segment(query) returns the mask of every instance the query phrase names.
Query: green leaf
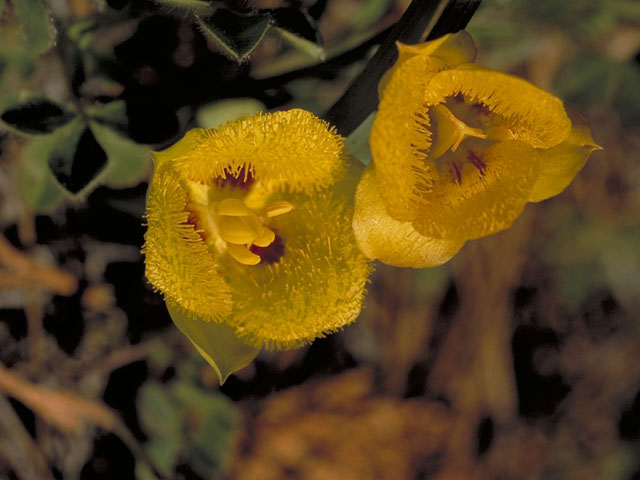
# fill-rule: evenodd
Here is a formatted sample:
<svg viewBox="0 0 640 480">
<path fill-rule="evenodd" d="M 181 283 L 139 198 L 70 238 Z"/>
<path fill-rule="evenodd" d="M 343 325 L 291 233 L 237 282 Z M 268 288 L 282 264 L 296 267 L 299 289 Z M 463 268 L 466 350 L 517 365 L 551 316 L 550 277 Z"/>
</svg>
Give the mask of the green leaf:
<svg viewBox="0 0 640 480">
<path fill-rule="evenodd" d="M 265 110 L 265 105 L 261 102 L 252 98 L 237 98 L 223 100 L 207 105 L 199 109 L 196 115 L 196 120 L 199 126 L 205 128 L 214 128 L 223 125 L 228 122 L 248 116 L 254 115 Z"/>
<path fill-rule="evenodd" d="M 187 336 L 201 354 L 214 369 L 218 377 L 220 384 L 224 383 L 230 374 L 242 368 L 251 362 L 257 355 L 260 349 L 246 344 L 237 337 L 233 329 L 224 323 L 206 322 L 197 318 L 189 318 L 185 312 L 167 304 L 168 311 L 177 327 Z"/>
<path fill-rule="evenodd" d="M 277 8 L 266 10 L 270 15 L 273 21 L 273 25 L 288 31 L 293 34 L 314 43 L 318 44 L 322 44 L 315 22 L 309 15 L 302 11 L 294 8 Z"/>
<path fill-rule="evenodd" d="M 372 112 L 347 138 L 345 144 L 350 155 L 352 155 L 366 165 L 370 164 L 372 160 L 372 156 L 369 143 L 370 132 L 377 112 Z"/>
<path fill-rule="evenodd" d="M 64 197 L 63 191 L 54 179 L 48 165 L 48 159 L 55 147 L 60 143 L 62 130 L 59 130 L 55 133 L 35 138 L 25 145 L 20 155 L 20 160 L 18 165 L 16 182 L 19 193 L 26 205 L 36 214 L 48 214 L 52 212 L 61 204 Z"/>
<path fill-rule="evenodd" d="M 11 0 L 15 9 L 22 28 L 26 36 L 28 43 L 32 50 L 38 53 L 44 53 L 53 44 L 53 31 L 50 19 L 43 0 Z"/>
<path fill-rule="evenodd" d="M 48 163 L 51 170 L 58 183 L 74 196 L 89 189 L 94 184 L 99 174 L 107 166 L 107 155 L 99 144 L 90 128 L 78 120 L 72 124 L 66 134 L 50 155 Z"/>
<path fill-rule="evenodd" d="M 383 16 L 393 3 L 391 0 L 369 0 L 366 2 L 362 2 L 361 6 L 356 15 L 354 15 L 351 21 L 351 27 L 357 31 L 362 30 L 370 27 Z"/>
<path fill-rule="evenodd" d="M 133 186 L 141 182 L 151 170 L 151 160 L 148 147 L 137 143 L 121 135 L 110 127 L 94 122 L 89 123 L 97 141 L 106 153 L 108 160 L 107 170 L 102 178 L 104 183 L 113 187 L 120 188 Z"/>
<path fill-rule="evenodd" d="M 29 95 L 5 109 L 0 115 L 0 119 L 10 127 L 19 133 L 26 134 L 47 134 L 52 132 L 69 122 L 76 117 L 75 113 L 66 108 L 66 107 L 46 98 L 35 96 Z"/>
<path fill-rule="evenodd" d="M 182 443 L 164 438 L 156 438 L 149 440 L 145 446 L 145 449 L 152 463 L 157 470 L 161 474 L 166 478 L 171 478 L 177 462 L 182 450 Z"/>
<path fill-rule="evenodd" d="M 230 450 L 232 446 L 233 433 L 238 423 L 238 413 L 226 402 L 217 401 L 211 405 L 203 421 L 196 430 L 191 440 L 194 445 L 196 451 L 205 463 L 212 467 L 220 468 L 224 464 L 224 459 Z M 206 471 L 212 470 L 209 467 Z"/>
<path fill-rule="evenodd" d="M 189 419 L 187 436 L 191 454 L 190 461 L 198 471 L 205 473 L 220 470 L 233 444 L 234 434 L 240 422 L 240 417 L 236 408 L 226 397 L 216 392 L 205 391 L 188 382 L 178 381 L 172 384 L 172 390 L 177 398 L 187 411 L 186 415 Z"/>
<path fill-rule="evenodd" d="M 274 30 L 280 37 L 283 40 L 295 48 L 319 61 L 324 61 L 326 58 L 326 53 L 323 47 L 320 46 L 315 43 L 279 27 L 275 27 Z"/>
<path fill-rule="evenodd" d="M 158 478 L 153 472 L 149 465 L 143 461 L 137 461 L 135 465 L 135 476 L 136 480 L 158 480 Z"/>
<path fill-rule="evenodd" d="M 240 14 L 221 7 L 208 17 L 198 18 L 199 25 L 207 37 L 214 41 L 224 54 L 239 63 L 244 62 L 260 43 L 271 26 L 271 17 L 267 14 L 260 13 L 248 14 Z"/>
<path fill-rule="evenodd" d="M 118 100 L 96 107 L 91 107 L 87 109 L 87 113 L 91 118 L 91 119 L 116 129 L 123 133 L 127 133 L 128 119 L 126 109 L 126 102 L 122 100 Z"/>
<path fill-rule="evenodd" d="M 138 394 L 137 404 L 138 406 L 138 414 L 143 428 L 146 433 L 153 437 L 159 437 L 169 439 L 178 444 L 181 444 L 183 439 L 182 432 L 183 423 L 182 410 L 181 406 L 169 389 L 157 382 L 153 381 L 148 381 L 142 385 Z"/>
</svg>

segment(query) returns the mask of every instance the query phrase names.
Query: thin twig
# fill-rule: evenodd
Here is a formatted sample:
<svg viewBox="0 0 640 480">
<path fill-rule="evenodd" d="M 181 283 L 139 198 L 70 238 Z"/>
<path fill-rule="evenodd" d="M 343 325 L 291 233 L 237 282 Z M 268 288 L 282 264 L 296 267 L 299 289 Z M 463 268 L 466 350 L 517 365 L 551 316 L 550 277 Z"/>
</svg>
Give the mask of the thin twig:
<svg viewBox="0 0 640 480">
<path fill-rule="evenodd" d="M 4 272 L 0 275 L 0 288 L 41 287 L 51 291 L 56 294 L 68 296 L 73 294 L 77 288 L 77 278 L 70 273 L 51 266 L 41 265 L 28 255 L 16 249 L 2 236 L 0 236 L 0 265 L 4 266 L 8 269 L 10 273 Z"/>
<path fill-rule="evenodd" d="M 324 116 L 325 120 L 336 127 L 340 135 L 347 136 L 377 108 L 378 100 L 377 86 L 382 76 L 391 66 L 397 58 L 396 42 L 411 43 L 433 39 L 448 33 L 452 33 L 464 28 L 480 4 L 481 0 L 443 0 L 435 1 L 413 0 L 401 18 L 383 42 L 378 50 L 360 74 L 352 83 L 344 94 L 329 110 Z"/>
</svg>

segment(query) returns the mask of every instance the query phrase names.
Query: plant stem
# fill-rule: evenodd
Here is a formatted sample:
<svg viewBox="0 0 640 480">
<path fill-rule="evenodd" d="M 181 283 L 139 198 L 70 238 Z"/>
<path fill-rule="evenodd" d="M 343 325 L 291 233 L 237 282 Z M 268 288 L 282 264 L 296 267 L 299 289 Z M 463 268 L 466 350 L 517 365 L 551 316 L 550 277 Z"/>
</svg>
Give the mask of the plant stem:
<svg viewBox="0 0 640 480">
<path fill-rule="evenodd" d="M 384 72 L 390 68 L 397 58 L 396 42 L 413 43 L 434 39 L 447 33 L 452 33 L 464 28 L 480 4 L 482 0 L 413 0 L 401 18 L 389 34 L 371 60 L 349 87 L 345 93 L 324 115 L 324 119 L 336 127 L 340 135 L 347 136 L 377 108 L 378 98 L 377 85 Z"/>
</svg>

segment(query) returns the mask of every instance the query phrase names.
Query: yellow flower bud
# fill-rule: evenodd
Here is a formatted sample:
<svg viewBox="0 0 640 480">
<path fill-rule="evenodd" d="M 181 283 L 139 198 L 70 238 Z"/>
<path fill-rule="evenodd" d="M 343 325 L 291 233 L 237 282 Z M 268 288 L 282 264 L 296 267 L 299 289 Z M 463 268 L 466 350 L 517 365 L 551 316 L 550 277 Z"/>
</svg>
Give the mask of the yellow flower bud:
<svg viewBox="0 0 640 480">
<path fill-rule="evenodd" d="M 470 63 L 475 57 L 475 47 L 469 34 L 463 31 L 417 46 L 399 45 L 399 60 L 383 80 L 379 110 L 372 127 L 370 143 L 375 172 L 366 172 L 357 189 L 354 228 L 359 245 L 367 256 L 398 266 L 424 267 L 443 263 L 458 251 L 466 240 L 481 237 L 508 228 L 521 212 L 527 202 L 541 200 L 560 193 L 571 181 L 593 150 L 598 148 L 585 121 L 578 114 L 568 114 L 562 101 L 524 80 Z M 397 225 L 378 232 L 376 225 Z M 374 222 L 366 217 L 371 215 L 378 220 Z M 423 248 L 433 251 L 420 253 Z"/>
<path fill-rule="evenodd" d="M 216 368 L 238 363 L 215 357 L 226 350 L 212 341 L 212 336 L 234 337 L 248 347 L 281 349 L 296 347 L 341 328 L 355 319 L 360 310 L 370 265 L 357 248 L 351 226 L 355 183 L 347 181 L 342 138 L 324 122 L 302 109 L 248 117 L 216 129 L 194 129 L 171 148 L 154 154 L 155 168 L 148 194 L 146 243 L 144 248 L 147 278 L 163 295 L 175 322 Z M 247 348 L 240 348 L 237 358 L 247 359 Z M 206 327 L 217 323 L 225 325 L 224 329 Z"/>
</svg>

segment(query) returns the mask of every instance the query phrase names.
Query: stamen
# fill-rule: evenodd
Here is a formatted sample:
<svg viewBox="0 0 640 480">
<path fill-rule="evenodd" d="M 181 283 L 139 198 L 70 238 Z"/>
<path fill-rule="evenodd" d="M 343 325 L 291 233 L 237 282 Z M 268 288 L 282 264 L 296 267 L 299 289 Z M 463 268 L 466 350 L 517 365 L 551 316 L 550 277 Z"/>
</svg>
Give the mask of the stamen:
<svg viewBox="0 0 640 480">
<path fill-rule="evenodd" d="M 280 215 L 285 214 L 293 210 L 294 206 L 292 203 L 285 200 L 279 200 L 270 203 L 266 206 L 264 210 L 267 217 L 275 217 Z"/>
<path fill-rule="evenodd" d="M 250 166 L 244 165 L 237 171 L 233 172 L 228 169 L 224 169 L 224 176 L 216 178 L 216 184 L 220 187 L 225 187 L 238 188 L 246 190 L 251 186 L 254 181 L 252 171 Z"/>
<path fill-rule="evenodd" d="M 430 112 L 434 117 L 432 123 L 436 128 L 434 139 L 430 152 L 431 159 L 435 159 L 441 156 L 449 150 L 456 151 L 462 141 L 468 137 L 474 137 L 484 139 L 488 138 L 482 130 L 468 126 L 461 120 L 456 117 L 446 106 L 440 104 L 431 108 Z"/>
<path fill-rule="evenodd" d="M 219 202 L 218 207 L 218 215 L 239 216 L 246 216 L 250 215 L 254 212 L 247 207 L 243 202 L 237 199 L 233 198 L 226 198 Z"/>
<path fill-rule="evenodd" d="M 235 260 L 244 265 L 257 265 L 261 260 L 260 256 L 253 253 L 244 245 L 240 245 L 228 244 L 227 249 L 229 253 Z"/>
<path fill-rule="evenodd" d="M 259 247 L 267 247 L 274 241 L 275 237 L 275 233 L 270 229 L 265 227 L 260 235 L 253 240 L 253 245 L 257 245 Z"/>
<path fill-rule="evenodd" d="M 233 244 L 240 245 L 252 243 L 261 231 L 256 232 L 256 229 L 249 225 L 245 217 L 241 217 L 223 216 L 220 220 L 218 225 L 221 237 L 227 242 Z"/>
</svg>

